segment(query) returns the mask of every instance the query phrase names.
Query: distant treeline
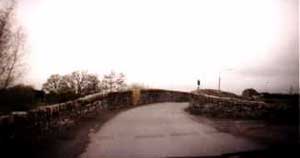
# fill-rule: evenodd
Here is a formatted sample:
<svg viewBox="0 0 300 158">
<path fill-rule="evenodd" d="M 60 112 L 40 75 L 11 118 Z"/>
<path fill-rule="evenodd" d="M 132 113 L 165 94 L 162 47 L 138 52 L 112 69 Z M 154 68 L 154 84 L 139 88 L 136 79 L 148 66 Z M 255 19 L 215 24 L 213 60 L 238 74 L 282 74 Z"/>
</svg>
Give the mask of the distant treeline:
<svg viewBox="0 0 300 158">
<path fill-rule="evenodd" d="M 100 80 L 97 75 L 91 74 L 85 71 L 75 71 L 71 73 L 64 75 L 55 74 L 50 76 L 46 82 L 42 85 L 42 90 L 37 90 L 30 86 L 22 84 L 3 89 L 0 89 L 0 115 L 14 111 L 22 111 L 26 110 L 40 106 L 58 103 L 64 102 L 78 98 L 89 94 L 98 93 L 106 93 L 116 91 L 120 91 L 124 90 L 128 87 L 125 82 L 125 76 L 121 73 L 110 72 L 109 74 L 105 75 Z"/>
</svg>

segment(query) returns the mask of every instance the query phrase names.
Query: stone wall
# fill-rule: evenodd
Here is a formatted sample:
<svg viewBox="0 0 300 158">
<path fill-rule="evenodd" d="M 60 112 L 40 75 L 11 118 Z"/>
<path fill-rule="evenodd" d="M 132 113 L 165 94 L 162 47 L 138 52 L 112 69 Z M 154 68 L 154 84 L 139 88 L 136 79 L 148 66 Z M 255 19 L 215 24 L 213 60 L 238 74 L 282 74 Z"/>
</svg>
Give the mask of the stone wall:
<svg viewBox="0 0 300 158">
<path fill-rule="evenodd" d="M 45 106 L 24 112 L 15 112 L 9 115 L 0 116 L 0 147 L 3 145 L 12 144 L 21 142 L 32 143 L 43 141 L 45 138 L 49 138 L 53 136 L 58 136 L 72 126 L 79 124 L 82 118 L 93 116 L 104 110 L 110 110 L 121 109 L 119 108 L 162 102 L 190 102 L 189 111 L 194 114 L 203 114 L 215 117 L 238 118 L 251 118 L 260 119 L 271 118 L 275 116 L 274 114 L 280 113 L 285 110 L 284 107 L 270 105 L 263 102 L 247 101 L 238 99 L 224 98 L 193 94 L 184 92 L 170 91 L 164 90 L 152 89 L 150 90 L 143 90 L 134 93 L 131 91 L 119 92 L 115 92 L 105 95 L 99 94 L 95 94 L 80 98 L 76 100 L 54 105 Z"/>
<path fill-rule="evenodd" d="M 152 89 L 150 90 L 141 90 L 140 97 L 138 101 L 138 105 L 148 104 L 162 102 L 188 102 L 190 97 L 190 93 L 174 91 L 161 90 L 157 89 Z"/>
<path fill-rule="evenodd" d="M 225 118 L 251 119 L 256 119 L 271 120 L 278 119 L 286 113 L 289 113 L 290 109 L 289 107 L 278 105 L 267 104 L 263 102 L 257 101 L 250 101 L 238 99 L 230 98 L 224 98 L 209 96 L 193 94 L 190 98 L 190 104 L 188 110 L 193 114 L 198 114 L 207 115 L 212 117 Z"/>
<path fill-rule="evenodd" d="M 105 95 L 99 94 L 95 94 L 80 98 L 76 100 L 54 105 L 45 106 L 24 112 L 15 112 L 9 115 L 0 116 L 0 146 L 9 143 L 29 142 L 34 143 L 42 141 L 46 138 L 54 136 L 58 136 L 70 127 L 79 123 L 82 118 L 93 116 L 98 114 L 102 110 L 112 110 L 130 106 L 133 105 L 133 96 L 131 91 L 127 91 L 123 92 L 115 92 Z M 176 102 L 177 101 L 188 101 L 189 93 L 178 92 L 174 91 L 156 90 L 142 90 L 138 99 L 138 105 L 170 101 Z"/>
<path fill-rule="evenodd" d="M 78 99 L 74 101 L 70 101 L 65 103 L 47 106 L 40 107 L 29 111 L 23 112 L 13 112 L 11 115 L 1 116 L 0 121 L 0 136 L 1 142 L 9 142 L 14 141 L 23 142 L 34 141 L 38 141 L 42 139 L 51 135 L 58 135 L 63 130 L 69 126 L 73 125 L 81 118 L 95 113 L 99 110 L 104 106 L 100 96 L 94 96 L 92 97 Z M 94 98 L 101 99 L 96 101 L 95 102 Z"/>
</svg>

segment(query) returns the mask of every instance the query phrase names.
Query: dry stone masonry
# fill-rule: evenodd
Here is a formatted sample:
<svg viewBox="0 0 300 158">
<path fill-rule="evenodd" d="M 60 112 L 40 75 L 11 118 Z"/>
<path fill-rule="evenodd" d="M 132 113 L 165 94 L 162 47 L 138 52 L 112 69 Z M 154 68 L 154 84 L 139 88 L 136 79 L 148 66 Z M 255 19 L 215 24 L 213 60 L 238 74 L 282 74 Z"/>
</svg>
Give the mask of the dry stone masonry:
<svg viewBox="0 0 300 158">
<path fill-rule="evenodd" d="M 195 94 L 190 96 L 190 105 L 188 109 L 190 113 L 200 115 L 198 114 L 207 115 L 213 117 L 223 118 L 246 119 L 254 119 L 273 120 L 282 118 L 283 115 L 288 114 L 295 114 L 294 109 L 290 107 L 280 105 L 268 104 L 264 102 L 260 101 L 252 101 L 233 98 L 228 98 L 200 95 Z"/>
<path fill-rule="evenodd" d="M 9 115 L 0 116 L 0 145 L 13 144 L 19 142 L 28 142 L 33 143 L 41 141 L 52 136 L 58 136 L 70 127 L 79 123 L 82 118 L 93 116 L 104 110 L 113 110 L 125 107 L 136 106 L 144 104 L 148 104 L 162 102 L 191 102 L 188 111 L 194 114 L 202 114 L 216 117 L 247 118 L 263 119 L 273 116 L 272 114 L 280 112 L 285 109 L 280 108 L 269 105 L 263 102 L 251 101 L 246 101 L 238 99 L 226 98 L 222 98 L 197 94 L 182 92 L 153 89 L 148 90 L 141 90 L 138 92 L 127 91 L 123 92 L 115 92 L 105 95 L 99 94 L 95 94 L 64 103 L 40 107 L 26 112 L 15 112 Z"/>
<path fill-rule="evenodd" d="M 9 115 L 0 116 L 0 145 L 4 145 L 8 143 L 27 142 L 34 143 L 53 136 L 58 136 L 71 126 L 76 125 L 83 118 L 96 115 L 102 110 L 113 110 L 134 105 L 133 104 L 132 93 L 131 91 L 127 91 L 123 92 L 115 92 L 107 94 L 108 95 L 96 94 L 90 95 L 76 100 L 54 105 L 45 106 L 24 112 L 14 112 Z M 189 95 L 188 93 L 159 90 L 141 90 L 141 96 L 136 100 L 138 101 L 137 105 L 154 103 L 158 102 L 175 101 L 188 101 Z"/>
</svg>

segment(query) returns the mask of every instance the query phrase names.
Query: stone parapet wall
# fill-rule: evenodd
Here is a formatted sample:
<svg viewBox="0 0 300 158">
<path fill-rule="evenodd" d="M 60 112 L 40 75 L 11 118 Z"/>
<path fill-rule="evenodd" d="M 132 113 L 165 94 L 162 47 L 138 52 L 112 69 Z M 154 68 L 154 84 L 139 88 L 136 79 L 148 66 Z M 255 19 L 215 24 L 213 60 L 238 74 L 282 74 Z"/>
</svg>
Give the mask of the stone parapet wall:
<svg viewBox="0 0 300 158">
<path fill-rule="evenodd" d="M 154 89 L 150 89 L 152 90 L 141 90 L 140 99 L 139 97 L 138 104 L 140 105 L 144 104 L 148 104 L 162 102 L 188 102 L 190 98 L 191 93 L 183 92 L 173 91 Z"/>
<path fill-rule="evenodd" d="M 250 101 L 238 99 L 228 98 L 215 97 L 202 95 L 193 94 L 190 98 L 190 104 L 188 109 L 191 113 L 196 114 L 208 115 L 209 116 L 221 118 L 227 118 L 250 119 L 261 119 L 265 120 L 270 119 L 277 119 L 287 113 L 291 112 L 291 108 L 289 107 L 279 105 L 269 104 L 259 101 Z"/>
<path fill-rule="evenodd" d="M 11 140 L 15 140 L 23 142 L 32 141 L 38 141 L 46 137 L 53 135 L 59 135 L 64 129 L 77 123 L 80 119 L 84 117 L 93 115 L 105 107 L 105 102 L 102 95 L 98 94 L 84 98 L 82 98 L 64 103 L 46 106 L 41 107 L 24 112 L 14 112 L 10 115 L 0 116 L 0 142 L 6 142 Z"/>
<path fill-rule="evenodd" d="M 80 122 L 82 118 L 88 117 L 96 115 L 103 110 L 114 110 L 133 105 L 133 95 L 132 91 L 125 91 L 123 92 L 113 92 L 105 95 L 101 94 L 95 94 L 83 97 L 75 100 L 53 105 L 44 106 L 24 112 L 14 112 L 9 115 L 0 116 L 0 146 L 10 142 L 17 143 L 13 141 L 24 142 L 33 142 L 38 141 L 54 136 L 58 136 L 71 126 L 73 126 Z M 138 105 L 170 101 L 188 101 L 189 93 L 160 90 L 142 90 L 138 100 Z"/>
<path fill-rule="evenodd" d="M 215 117 L 232 118 L 244 118 L 267 119 L 276 117 L 286 111 L 293 111 L 286 107 L 267 104 L 263 102 L 241 100 L 241 99 L 224 98 L 202 95 L 183 92 L 154 89 L 147 90 L 116 92 L 110 93 L 105 95 L 101 94 L 95 94 L 83 97 L 69 102 L 41 107 L 24 112 L 15 112 L 9 115 L 0 116 L 0 146 L 3 145 L 12 144 L 20 142 L 33 143 L 41 141 L 45 138 L 50 138 L 53 136 L 58 136 L 65 132 L 70 127 L 78 124 L 83 118 L 97 115 L 99 112 L 107 110 L 113 110 L 131 106 L 133 107 L 141 105 L 162 102 L 190 102 L 188 109 L 192 114 L 202 114 Z"/>
</svg>

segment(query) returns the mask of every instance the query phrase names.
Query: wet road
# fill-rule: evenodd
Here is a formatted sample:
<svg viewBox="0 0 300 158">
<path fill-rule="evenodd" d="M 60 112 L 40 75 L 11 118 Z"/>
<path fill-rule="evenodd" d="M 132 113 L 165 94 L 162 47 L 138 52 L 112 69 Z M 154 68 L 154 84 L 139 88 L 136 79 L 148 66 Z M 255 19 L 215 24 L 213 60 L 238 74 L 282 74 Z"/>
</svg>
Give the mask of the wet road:
<svg viewBox="0 0 300 158">
<path fill-rule="evenodd" d="M 80 158 L 123 157 L 133 158 L 136 157 L 160 157 L 183 156 L 201 156 L 218 155 L 226 153 L 238 152 L 262 148 L 263 147 L 249 140 L 224 133 L 219 132 L 214 128 L 210 126 L 202 124 L 191 119 L 190 115 L 184 112 L 184 108 L 188 106 L 188 103 L 159 103 L 135 108 L 121 113 L 107 123 L 97 132 L 89 134 L 91 141 L 86 150 L 86 152 L 79 156 Z"/>
</svg>

